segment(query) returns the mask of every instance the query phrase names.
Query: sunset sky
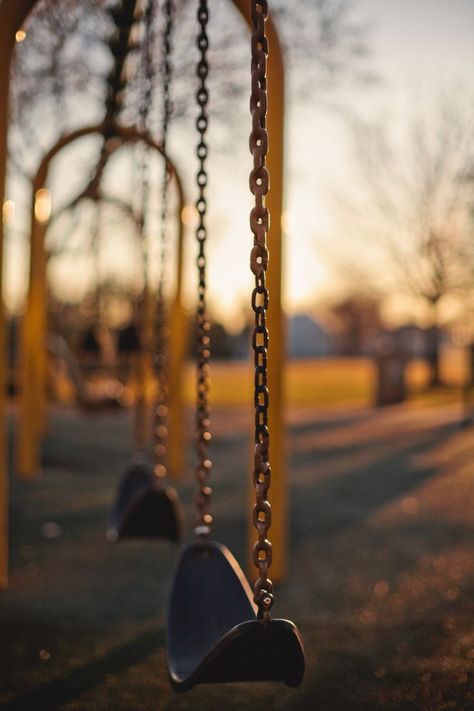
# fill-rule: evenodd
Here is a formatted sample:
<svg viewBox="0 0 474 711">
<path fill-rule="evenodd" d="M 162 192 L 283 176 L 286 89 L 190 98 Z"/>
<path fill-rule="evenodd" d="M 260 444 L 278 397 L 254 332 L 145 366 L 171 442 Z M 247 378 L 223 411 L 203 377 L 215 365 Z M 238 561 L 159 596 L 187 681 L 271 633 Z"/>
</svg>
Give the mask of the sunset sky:
<svg viewBox="0 0 474 711">
<path fill-rule="evenodd" d="M 424 111 L 443 94 L 452 93 L 458 87 L 461 94 L 474 96 L 474 2 L 467 0 L 356 0 L 356 13 L 370 25 L 369 39 L 372 55 L 369 64 L 381 81 L 374 87 L 341 90 L 334 103 L 346 107 L 346 111 L 369 120 L 382 119 L 400 132 L 412 116 Z M 351 140 L 344 117 L 320 101 L 316 91 L 301 96 L 290 90 L 295 71 L 304 77 L 305 68 L 302 64 L 289 72 L 289 102 L 287 116 L 286 195 L 285 226 L 286 232 L 285 302 L 289 311 L 312 310 L 317 302 L 337 294 L 347 286 L 338 273 L 338 251 L 360 248 L 351 238 L 348 224 L 345 242 L 341 242 L 341 219 L 337 212 L 336 197 L 342 194 L 350 195 L 355 181 Z M 250 198 L 248 191 L 249 157 L 247 139 L 249 128 L 247 100 L 245 96 L 240 107 L 244 120 L 237 121 L 232 141 L 219 137 L 217 128 L 212 129 L 210 139 L 217 141 L 217 148 L 211 149 L 209 271 L 210 299 L 214 313 L 231 327 L 239 325 L 244 304 L 248 303 L 251 282 L 248 267 L 250 240 L 248 225 Z M 26 269 L 24 230 L 27 198 L 23 188 L 12 179 L 10 183 L 18 209 L 9 229 L 6 265 L 7 303 L 16 308 L 22 299 Z M 139 273 L 136 245 L 126 235 L 116 214 L 114 224 L 107 230 L 102 249 L 102 272 Z M 51 276 L 59 290 L 70 297 L 81 295 L 91 278 L 91 265 L 89 256 L 74 256 L 57 259 L 51 266 Z M 195 168 L 193 154 L 194 135 L 179 126 L 170 136 L 171 151 L 189 186 Z M 55 165 L 52 183 L 53 207 L 61 203 L 63 193 L 73 193 L 74 172 L 66 168 L 72 156 L 82 160 L 81 147 L 77 146 Z M 125 196 L 131 185 L 131 162 L 125 158 L 116 162 L 107 179 L 113 191 Z M 191 306 L 195 281 L 193 270 L 194 248 L 193 244 L 188 250 L 187 300 Z M 216 14 L 224 12 L 216 6 Z"/>
</svg>

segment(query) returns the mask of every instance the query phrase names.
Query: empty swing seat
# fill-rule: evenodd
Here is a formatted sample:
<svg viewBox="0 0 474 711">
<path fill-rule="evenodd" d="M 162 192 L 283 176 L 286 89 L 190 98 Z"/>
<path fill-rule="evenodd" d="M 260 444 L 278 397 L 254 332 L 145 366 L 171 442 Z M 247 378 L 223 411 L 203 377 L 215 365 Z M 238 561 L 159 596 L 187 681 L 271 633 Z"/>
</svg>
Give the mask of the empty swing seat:
<svg viewBox="0 0 474 711">
<path fill-rule="evenodd" d="M 199 541 L 183 547 L 176 571 L 171 592 L 167 623 L 168 667 L 171 684 L 175 691 L 185 692 L 197 684 L 245 681 L 281 681 L 294 688 L 300 684 L 304 674 L 304 654 L 301 637 L 295 625 L 290 621 L 279 619 L 264 622 L 258 621 L 250 587 L 237 562 L 228 549 L 220 543 L 209 541 Z"/>
<path fill-rule="evenodd" d="M 124 538 L 134 537 L 145 538 L 163 538 L 173 541 L 178 541 L 182 538 L 183 520 L 183 515 L 178 496 L 174 488 L 164 485 L 155 477 L 151 463 L 144 455 L 135 455 L 124 471 L 112 515 L 112 520 L 108 535 L 109 540 L 115 541 Z"/>
</svg>

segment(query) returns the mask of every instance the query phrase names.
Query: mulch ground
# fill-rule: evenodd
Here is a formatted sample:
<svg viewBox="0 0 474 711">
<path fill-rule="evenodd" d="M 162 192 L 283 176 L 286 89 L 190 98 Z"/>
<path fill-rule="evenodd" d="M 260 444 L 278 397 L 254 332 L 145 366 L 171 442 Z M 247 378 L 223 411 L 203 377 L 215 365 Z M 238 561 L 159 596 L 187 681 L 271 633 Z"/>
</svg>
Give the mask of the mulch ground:
<svg viewBox="0 0 474 711">
<path fill-rule="evenodd" d="M 385 410 L 298 411 L 291 414 L 289 432 L 291 492 L 291 569 L 285 582 L 278 586 L 275 615 L 292 619 L 303 633 L 308 665 L 303 685 L 295 691 L 278 684 L 239 684 L 199 687 L 184 696 L 172 693 L 166 675 L 164 613 L 177 548 L 162 542 L 107 543 L 104 532 L 120 469 L 130 452 L 131 414 L 126 412 L 86 415 L 67 409 L 53 410 L 45 446 L 43 476 L 31 482 L 11 479 L 11 586 L 0 598 L 0 705 L 2 709 L 93 711 L 258 709 L 313 709 L 322 711 L 419 710 L 424 711 L 473 710 L 474 702 L 474 428 L 459 426 L 459 409 L 453 406 L 418 411 L 396 406 Z M 239 560 L 246 560 L 245 521 L 249 421 L 245 410 L 221 409 L 214 414 L 215 537 L 228 545 Z M 178 488 L 188 511 L 193 489 L 189 476 Z"/>
</svg>

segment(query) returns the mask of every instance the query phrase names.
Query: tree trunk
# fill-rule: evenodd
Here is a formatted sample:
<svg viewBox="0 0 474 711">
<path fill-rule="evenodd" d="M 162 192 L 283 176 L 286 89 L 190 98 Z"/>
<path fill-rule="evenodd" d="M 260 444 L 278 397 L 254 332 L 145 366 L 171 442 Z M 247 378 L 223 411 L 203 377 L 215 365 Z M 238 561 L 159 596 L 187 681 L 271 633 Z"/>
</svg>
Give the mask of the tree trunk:
<svg viewBox="0 0 474 711">
<path fill-rule="evenodd" d="M 429 350 L 428 359 L 430 370 L 430 387 L 436 387 L 441 384 L 440 369 L 440 358 L 439 335 L 437 326 L 432 326 L 429 331 Z"/>
<path fill-rule="evenodd" d="M 440 335 L 437 323 L 437 301 L 432 304 L 432 311 L 433 315 L 432 320 L 432 325 L 429 330 L 428 333 L 427 356 L 430 369 L 430 387 L 436 387 L 441 385 L 440 358 L 441 357 L 440 348 Z"/>
</svg>

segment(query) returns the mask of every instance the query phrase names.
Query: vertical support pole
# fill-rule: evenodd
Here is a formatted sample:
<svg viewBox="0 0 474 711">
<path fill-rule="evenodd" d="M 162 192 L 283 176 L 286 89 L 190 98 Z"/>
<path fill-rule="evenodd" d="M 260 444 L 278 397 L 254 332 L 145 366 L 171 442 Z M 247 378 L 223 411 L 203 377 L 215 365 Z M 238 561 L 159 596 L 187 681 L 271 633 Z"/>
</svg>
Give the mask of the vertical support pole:
<svg viewBox="0 0 474 711">
<path fill-rule="evenodd" d="M 184 400 L 184 371 L 186 355 L 187 335 L 187 321 L 182 302 L 182 291 L 184 260 L 184 242 L 185 226 L 183 222 L 184 197 L 181 183 L 178 174 L 174 172 L 175 181 L 178 189 L 177 219 L 179 224 L 176 270 L 176 284 L 174 296 L 169 313 L 169 322 L 170 326 L 169 337 L 170 350 L 169 355 L 169 399 L 168 426 L 169 430 L 168 443 L 168 471 L 171 478 L 180 479 L 183 475 L 185 463 L 184 458 L 184 419 L 185 415 Z"/>
<path fill-rule="evenodd" d="M 46 364 L 45 347 L 46 325 L 46 258 L 44 244 L 47 222 L 37 221 L 35 214 L 35 190 L 32 197 L 31 234 L 30 243 L 30 283 L 27 306 L 22 322 L 21 337 L 20 376 L 19 380 L 20 394 L 16 451 L 16 468 L 18 475 L 24 478 L 33 478 L 39 474 L 41 463 L 41 444 L 43 429 Z"/>
<path fill-rule="evenodd" d="M 31 343 L 33 339 L 31 332 L 28 305 L 21 322 L 19 333 L 19 361 L 17 382 L 19 391 L 18 410 L 15 447 L 15 469 L 18 475 L 23 478 L 33 478 L 39 469 L 39 458 L 37 454 L 38 445 L 33 424 L 34 416 L 31 403 L 33 398 L 31 383 L 35 382 L 34 361 L 31 357 Z"/>
<path fill-rule="evenodd" d="M 35 311 L 35 327 L 37 331 L 34 335 L 35 342 L 31 345 L 35 360 L 35 380 L 34 389 L 35 393 L 34 412 L 34 423 L 38 463 L 38 473 L 40 468 L 41 446 L 46 429 L 47 415 L 47 400 L 46 395 L 48 354 L 47 349 L 48 321 L 48 306 L 47 257 L 45 243 L 48 226 L 48 220 L 42 223 L 36 222 L 35 231 L 32 237 L 38 241 L 38 252 L 35 279 L 37 283 L 32 298 L 36 300 Z"/>
<path fill-rule="evenodd" d="M 269 55 L 268 62 L 268 83 L 269 105 L 267 124 L 269 139 L 269 149 L 267 159 L 267 165 L 271 178 L 267 204 L 270 214 L 270 227 L 268 235 L 270 258 L 267 275 L 270 297 L 268 316 L 268 326 L 270 333 L 269 356 L 269 371 L 268 375 L 270 398 L 269 417 L 270 439 L 270 458 L 272 470 L 272 483 L 270 498 L 273 513 L 272 520 L 271 538 L 274 546 L 271 576 L 276 582 L 285 576 L 287 567 L 288 545 L 288 482 L 287 471 L 285 378 L 286 350 L 285 316 L 283 309 L 282 283 L 283 279 L 283 242 L 282 229 L 284 162 L 284 71 L 282 55 L 277 35 L 273 24 L 268 22 Z"/>
<path fill-rule="evenodd" d="M 8 114 L 10 72 L 11 60 L 15 38 L 15 33 L 37 0 L 3 0 L 0 7 L 0 207 L 2 207 L 5 199 L 5 190 L 7 155 Z M 6 435 L 6 382 L 5 375 L 7 363 L 6 358 L 6 318 L 3 297 L 3 263 L 4 237 L 3 220 L 0 219 L 0 590 L 6 589 L 8 582 L 8 481 Z"/>
<path fill-rule="evenodd" d="M 184 459 L 184 423 L 185 413 L 183 388 L 184 380 L 184 370 L 186 354 L 187 337 L 187 320 L 179 297 L 175 296 L 170 308 L 170 345 L 169 390 L 169 406 L 168 421 L 169 431 L 168 454 L 168 471 L 171 478 L 178 479 L 183 478 L 185 464 Z"/>
<path fill-rule="evenodd" d="M 267 22 L 267 33 L 269 44 L 269 54 L 267 68 L 267 83 L 269 99 L 267 121 L 267 128 L 269 139 L 269 149 L 266 163 L 270 174 L 270 188 L 266 203 L 270 213 L 270 227 L 268 235 L 268 243 L 270 258 L 267 274 L 267 280 L 270 296 L 268 315 L 268 326 L 270 334 L 269 351 L 268 383 L 270 396 L 269 405 L 270 459 L 272 471 L 272 483 L 269 496 L 272 508 L 272 523 L 270 534 L 273 546 L 273 560 L 270 572 L 271 578 L 276 581 L 281 580 L 286 573 L 288 552 L 288 486 L 286 462 L 285 422 L 285 372 L 286 350 L 285 321 L 282 302 L 283 243 L 281 219 L 283 208 L 284 148 L 284 109 L 285 105 L 284 88 L 284 67 L 282 51 L 275 25 L 269 15 Z M 247 22 L 251 26 L 250 8 L 248 0 L 232 0 Z M 249 520 L 249 565 L 253 568 L 251 552 L 256 535 L 252 524 Z M 253 500 L 254 495 L 252 483 L 251 496 Z"/>
<path fill-rule="evenodd" d="M 7 367 L 6 348 L 6 318 L 4 306 L 2 285 L 3 279 L 4 225 L 0 215 L 0 590 L 6 589 L 8 585 L 8 476 L 6 442 L 6 388 L 5 375 Z M 8 41 L 8 34 L 14 32 L 13 27 L 7 22 L 5 17 L 0 20 L 0 207 L 3 207 L 5 196 L 6 164 L 7 156 L 8 106 L 10 58 L 13 43 Z"/>
</svg>

